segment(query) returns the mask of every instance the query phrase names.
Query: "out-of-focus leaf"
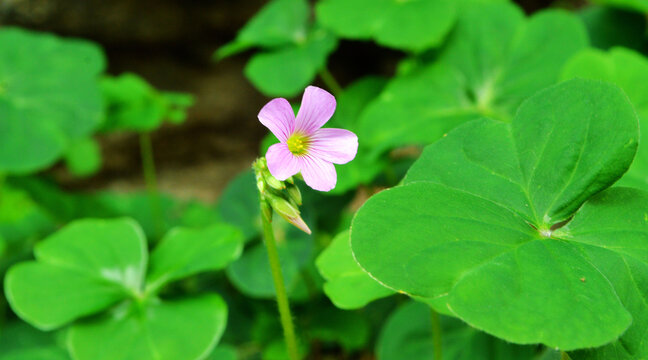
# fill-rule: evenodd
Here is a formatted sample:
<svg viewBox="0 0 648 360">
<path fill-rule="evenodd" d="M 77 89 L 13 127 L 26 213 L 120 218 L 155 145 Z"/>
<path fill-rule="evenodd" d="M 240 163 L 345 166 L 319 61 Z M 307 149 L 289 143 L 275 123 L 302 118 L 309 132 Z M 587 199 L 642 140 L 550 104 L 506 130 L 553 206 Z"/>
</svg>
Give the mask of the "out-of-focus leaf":
<svg viewBox="0 0 648 360">
<path fill-rule="evenodd" d="M 308 327 L 308 336 L 312 339 L 316 339 L 325 343 L 336 343 L 341 344 L 344 349 L 348 351 L 358 350 L 365 346 L 368 342 L 370 329 L 366 318 L 359 312 L 343 311 L 329 308 L 325 308 L 316 312 Z"/>
<path fill-rule="evenodd" d="M 152 131 L 161 126 L 165 120 L 176 124 L 183 122 L 186 117 L 187 108 L 193 104 L 193 97 L 188 94 L 159 92 L 137 74 L 125 73 L 117 77 L 104 76 L 101 83 L 106 109 L 106 117 L 102 127 L 102 131 L 113 131 L 122 130 L 142 132 Z"/>
<path fill-rule="evenodd" d="M 306 0 L 272 0 L 253 17 L 238 33 L 236 39 L 217 50 L 216 57 L 220 59 L 248 49 L 251 47 L 276 47 L 291 44 L 302 41 L 306 37 L 309 12 L 309 6 Z"/>
<path fill-rule="evenodd" d="M 328 247 L 319 256 L 316 263 L 319 270 L 322 275 L 327 281 L 324 285 L 324 291 L 326 294 L 336 306 L 343 309 L 354 309 L 363 307 L 374 300 L 394 294 L 394 291 L 383 286 L 369 276 L 356 262 L 351 251 L 349 235 L 349 231 L 345 231 L 337 235 Z"/>
<path fill-rule="evenodd" d="M 38 171 L 51 165 L 65 153 L 71 141 L 87 137 L 100 123 L 102 116 L 102 103 L 97 78 L 104 68 L 104 56 L 101 49 L 95 44 L 81 40 L 63 39 L 50 34 L 37 33 L 16 28 L 1 28 L 0 33 L 0 142 L 0 172 L 6 173 L 23 174 Z"/>
<path fill-rule="evenodd" d="M 65 349 L 57 343 L 57 333 L 40 331 L 23 322 L 15 321 L 3 327 L 0 344 L 0 359 L 7 360 L 70 360 L 70 357 Z"/>
<path fill-rule="evenodd" d="M 591 2 L 622 8 L 637 11 L 641 13 L 648 13 L 648 0 L 594 0 Z"/>
<path fill-rule="evenodd" d="M 276 48 L 256 54 L 248 63 L 245 68 L 245 75 L 261 92 L 268 96 L 282 96 L 289 97 L 297 95 L 311 82 L 319 70 L 325 65 L 327 57 L 337 46 L 337 40 L 325 30 L 315 27 L 308 34 L 305 39 L 294 44 Z"/>
<path fill-rule="evenodd" d="M 637 50 L 644 50 L 648 49 L 648 39 L 646 36 L 648 24 L 648 19 L 644 16 L 635 12 L 603 6 L 588 6 L 578 13 L 578 14 L 584 22 L 589 34 L 590 41 L 592 46 L 606 50 L 612 47 L 621 46 Z"/>
<path fill-rule="evenodd" d="M 329 27 L 339 36 L 357 39 L 373 38 L 380 45 L 413 51 L 419 51 L 439 45 L 454 24 L 456 13 L 456 0 L 431 0 L 409 1 L 385 0 L 326 0 L 318 2 L 316 10 L 318 20 L 325 26 Z"/>
<path fill-rule="evenodd" d="M 238 360 L 237 352 L 235 347 L 229 345 L 221 344 L 217 346 L 205 360 Z"/>
<path fill-rule="evenodd" d="M 434 341 L 433 343 L 431 309 L 423 303 L 410 301 L 393 312 L 383 327 L 377 341 L 376 350 L 378 360 L 398 360 L 402 359 L 415 360 L 426 360 L 434 358 Z M 442 351 L 444 359 L 463 360 L 536 360 L 539 353 L 538 348 L 531 346 L 522 346 L 510 344 L 486 334 L 468 326 L 455 318 L 439 315 L 439 319 L 441 327 Z"/>
<path fill-rule="evenodd" d="M 65 160 L 68 170 L 73 174 L 77 176 L 83 177 L 91 175 L 95 173 L 100 169 L 102 161 L 100 145 L 90 137 L 72 142 L 65 155 Z"/>
</svg>

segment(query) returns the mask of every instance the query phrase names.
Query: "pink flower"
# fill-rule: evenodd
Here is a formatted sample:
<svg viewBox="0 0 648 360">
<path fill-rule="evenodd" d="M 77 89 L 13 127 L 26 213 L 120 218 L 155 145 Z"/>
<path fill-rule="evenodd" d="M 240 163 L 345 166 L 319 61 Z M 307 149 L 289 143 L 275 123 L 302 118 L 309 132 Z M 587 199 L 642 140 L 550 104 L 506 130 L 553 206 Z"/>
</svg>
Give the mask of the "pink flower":
<svg viewBox="0 0 648 360">
<path fill-rule="evenodd" d="M 300 108 L 296 118 L 288 101 L 283 98 L 276 98 L 267 103 L 258 114 L 259 121 L 270 130 L 280 141 L 269 148 L 266 154 L 266 158 L 269 171 L 276 178 L 282 181 L 300 172 L 308 186 L 318 191 L 329 191 L 335 187 L 337 178 L 336 172 L 333 164 L 344 164 L 352 160 L 356 156 L 358 145 L 358 137 L 352 132 L 344 129 L 328 128 L 321 128 L 331 117 L 335 111 L 336 103 L 335 98 L 325 90 L 314 86 L 310 86 L 305 89 Z"/>
</svg>

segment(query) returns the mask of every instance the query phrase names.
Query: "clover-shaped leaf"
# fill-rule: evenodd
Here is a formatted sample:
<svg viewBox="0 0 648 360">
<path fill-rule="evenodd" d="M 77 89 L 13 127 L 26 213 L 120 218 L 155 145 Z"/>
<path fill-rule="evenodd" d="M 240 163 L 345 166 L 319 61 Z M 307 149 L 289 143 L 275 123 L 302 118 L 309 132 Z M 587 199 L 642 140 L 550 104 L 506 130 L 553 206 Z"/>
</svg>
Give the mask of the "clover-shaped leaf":
<svg viewBox="0 0 648 360">
<path fill-rule="evenodd" d="M 324 291 L 326 294 L 336 306 L 343 309 L 354 309 L 363 307 L 374 300 L 394 294 L 394 291 L 383 286 L 369 276 L 356 262 L 351 251 L 349 239 L 349 232 L 345 231 L 337 235 L 328 247 L 318 256 L 316 264 L 322 276 L 328 281 L 324 284 Z"/>
<path fill-rule="evenodd" d="M 463 122 L 485 116 L 503 120 L 510 119 L 522 101 L 537 91 L 556 82 L 563 64 L 574 54 L 587 44 L 587 36 L 584 27 L 579 19 L 565 12 L 556 10 L 541 11 L 526 20 L 520 9 L 511 4 L 476 4 L 466 5 L 459 17 L 456 26 L 435 62 L 394 78 L 377 99 L 366 108 L 360 119 L 358 134 L 377 153 L 393 147 L 411 144 L 427 144 L 436 140 L 448 131 Z"/>
<path fill-rule="evenodd" d="M 220 59 L 251 48 L 256 47 L 263 49 L 261 53 L 255 54 L 248 63 L 245 69 L 245 75 L 261 92 L 269 96 L 294 96 L 303 90 L 312 80 L 320 69 L 325 65 L 327 57 L 337 46 L 337 40 L 332 34 L 315 24 L 310 23 L 309 18 L 310 11 L 308 2 L 304 0 L 272 0 L 253 17 L 238 34 L 235 40 L 217 50 L 216 57 Z"/>
<path fill-rule="evenodd" d="M 0 120 L 0 172 L 18 173 L 23 174 L 43 169 L 54 163 L 66 150 L 70 141 L 88 136 L 99 125 L 103 115 L 101 97 L 97 78 L 104 68 L 104 57 L 100 47 L 85 41 L 59 38 L 49 34 L 42 34 L 15 28 L 2 28 L 0 32 Z"/>
<path fill-rule="evenodd" d="M 324 0 L 317 4 L 317 18 L 324 25 L 330 28 L 339 36 L 358 39 L 373 38 L 378 44 L 390 47 L 414 51 L 420 51 L 440 44 L 453 25 L 456 12 L 454 0 L 431 0 L 409 1 L 387 0 Z"/>
<path fill-rule="evenodd" d="M 640 142 L 637 154 L 628 172 L 618 184 L 636 187 L 648 191 L 648 145 L 643 143 L 648 135 L 647 131 L 648 127 L 648 59 L 634 51 L 616 46 L 608 52 L 592 49 L 584 50 L 573 57 L 565 66 L 563 70 L 563 78 L 568 79 L 577 77 L 602 80 L 614 83 L 623 89 L 630 99 L 638 113 L 641 127 L 644 133 Z"/>
<path fill-rule="evenodd" d="M 102 126 L 102 131 L 110 131 L 123 130 L 145 132 L 154 130 L 161 126 L 165 120 L 175 124 L 185 121 L 187 108 L 193 104 L 193 97 L 189 94 L 166 92 L 160 92 L 138 75 L 130 73 L 124 73 L 117 77 L 104 77 L 100 83 L 105 101 L 106 117 Z"/>
<path fill-rule="evenodd" d="M 75 359 L 198 359 L 211 351 L 224 331 L 227 309 L 222 299 L 213 293 L 172 301 L 161 299 L 156 295 L 162 286 L 168 282 L 203 271 L 222 269 L 241 252 L 242 238 L 235 230 L 223 224 L 201 230 L 175 230 L 168 234 L 150 257 L 150 275 L 145 284 L 148 253 L 144 236 L 138 225 L 130 219 L 100 220 L 87 219 L 73 222 L 37 245 L 35 252 L 36 261 L 20 263 L 10 268 L 5 279 L 5 292 L 12 309 L 24 320 L 41 329 L 53 329 L 72 323 L 69 335 L 68 348 Z"/>
<path fill-rule="evenodd" d="M 540 91 L 523 103 L 511 124 L 485 119 L 466 124 L 427 148 L 408 173 L 403 185 L 383 192 L 371 198 L 357 213 L 351 231 L 352 249 L 360 265 L 374 277 L 389 287 L 443 304 L 454 314 L 476 328 L 515 343 L 540 343 L 566 350 L 604 345 L 618 338 L 640 314 L 632 313 L 635 301 L 642 301 L 624 291 L 630 284 L 627 277 L 615 282 L 619 274 L 606 271 L 608 262 L 621 258 L 646 266 L 648 226 L 644 220 L 648 195 L 638 190 L 613 189 L 593 197 L 619 179 L 631 163 L 637 147 L 638 121 L 632 106 L 623 92 L 612 84 L 589 80 L 572 80 Z M 599 216 L 600 228 L 624 229 L 623 236 L 611 236 L 580 224 L 596 210 L 585 211 L 593 206 L 609 209 L 607 217 Z M 622 214 L 611 199 L 629 195 L 636 199 Z M 589 231 L 597 241 L 579 235 Z M 574 225 L 560 227 L 571 218 Z M 639 276 L 647 276 L 638 265 Z"/>
</svg>

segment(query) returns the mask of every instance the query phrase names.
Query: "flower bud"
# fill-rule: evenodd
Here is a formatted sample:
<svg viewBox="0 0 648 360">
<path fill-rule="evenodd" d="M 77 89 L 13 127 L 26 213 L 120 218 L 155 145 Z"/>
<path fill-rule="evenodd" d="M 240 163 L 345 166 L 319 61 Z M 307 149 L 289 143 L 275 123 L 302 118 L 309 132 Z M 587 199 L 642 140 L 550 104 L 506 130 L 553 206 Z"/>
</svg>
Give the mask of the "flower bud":
<svg viewBox="0 0 648 360">
<path fill-rule="evenodd" d="M 267 198 L 271 206 L 276 212 L 285 217 L 291 217 L 289 218 L 299 217 L 300 213 L 298 209 L 291 204 L 285 199 L 272 193 L 268 193 Z"/>
<path fill-rule="evenodd" d="M 286 187 L 286 192 L 289 198 L 294 201 L 297 205 L 301 205 L 302 203 L 302 198 L 301 193 L 299 189 L 296 185 L 292 184 L 291 184 Z"/>
<path fill-rule="evenodd" d="M 283 182 L 277 179 L 268 172 L 263 171 L 263 178 L 266 184 L 273 188 L 277 190 L 281 190 L 285 188 L 285 186 Z"/>
</svg>

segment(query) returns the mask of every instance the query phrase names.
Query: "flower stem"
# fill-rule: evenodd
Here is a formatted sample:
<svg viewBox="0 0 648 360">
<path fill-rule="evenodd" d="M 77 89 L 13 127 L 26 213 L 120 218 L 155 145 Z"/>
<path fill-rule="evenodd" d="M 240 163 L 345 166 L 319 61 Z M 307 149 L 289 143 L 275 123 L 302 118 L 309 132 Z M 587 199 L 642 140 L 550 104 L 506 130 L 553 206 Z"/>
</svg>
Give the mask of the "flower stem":
<svg viewBox="0 0 648 360">
<path fill-rule="evenodd" d="M 432 334 L 434 350 L 434 360 L 442 360 L 442 330 L 440 324 L 438 313 L 434 309 L 430 309 L 431 311 L 431 316 Z"/>
<path fill-rule="evenodd" d="M 154 161 L 152 144 L 150 135 L 147 131 L 140 134 L 140 151 L 144 177 L 149 197 L 153 221 L 157 236 L 162 236 L 162 217 L 159 200 L 159 194 L 157 184 L 155 165 Z"/>
<path fill-rule="evenodd" d="M 278 306 L 281 324 L 284 332 L 284 338 L 289 356 L 291 360 L 299 360 L 299 356 L 294 326 L 292 320 L 287 292 L 286 291 L 283 278 L 275 239 L 271 221 L 262 211 L 261 217 L 263 225 L 264 239 L 266 246 L 276 294 L 276 299 Z"/>
<path fill-rule="evenodd" d="M 339 96 L 342 93 L 343 89 L 333 76 L 328 69 L 325 66 L 320 69 L 319 75 L 322 80 L 335 96 Z"/>
</svg>

